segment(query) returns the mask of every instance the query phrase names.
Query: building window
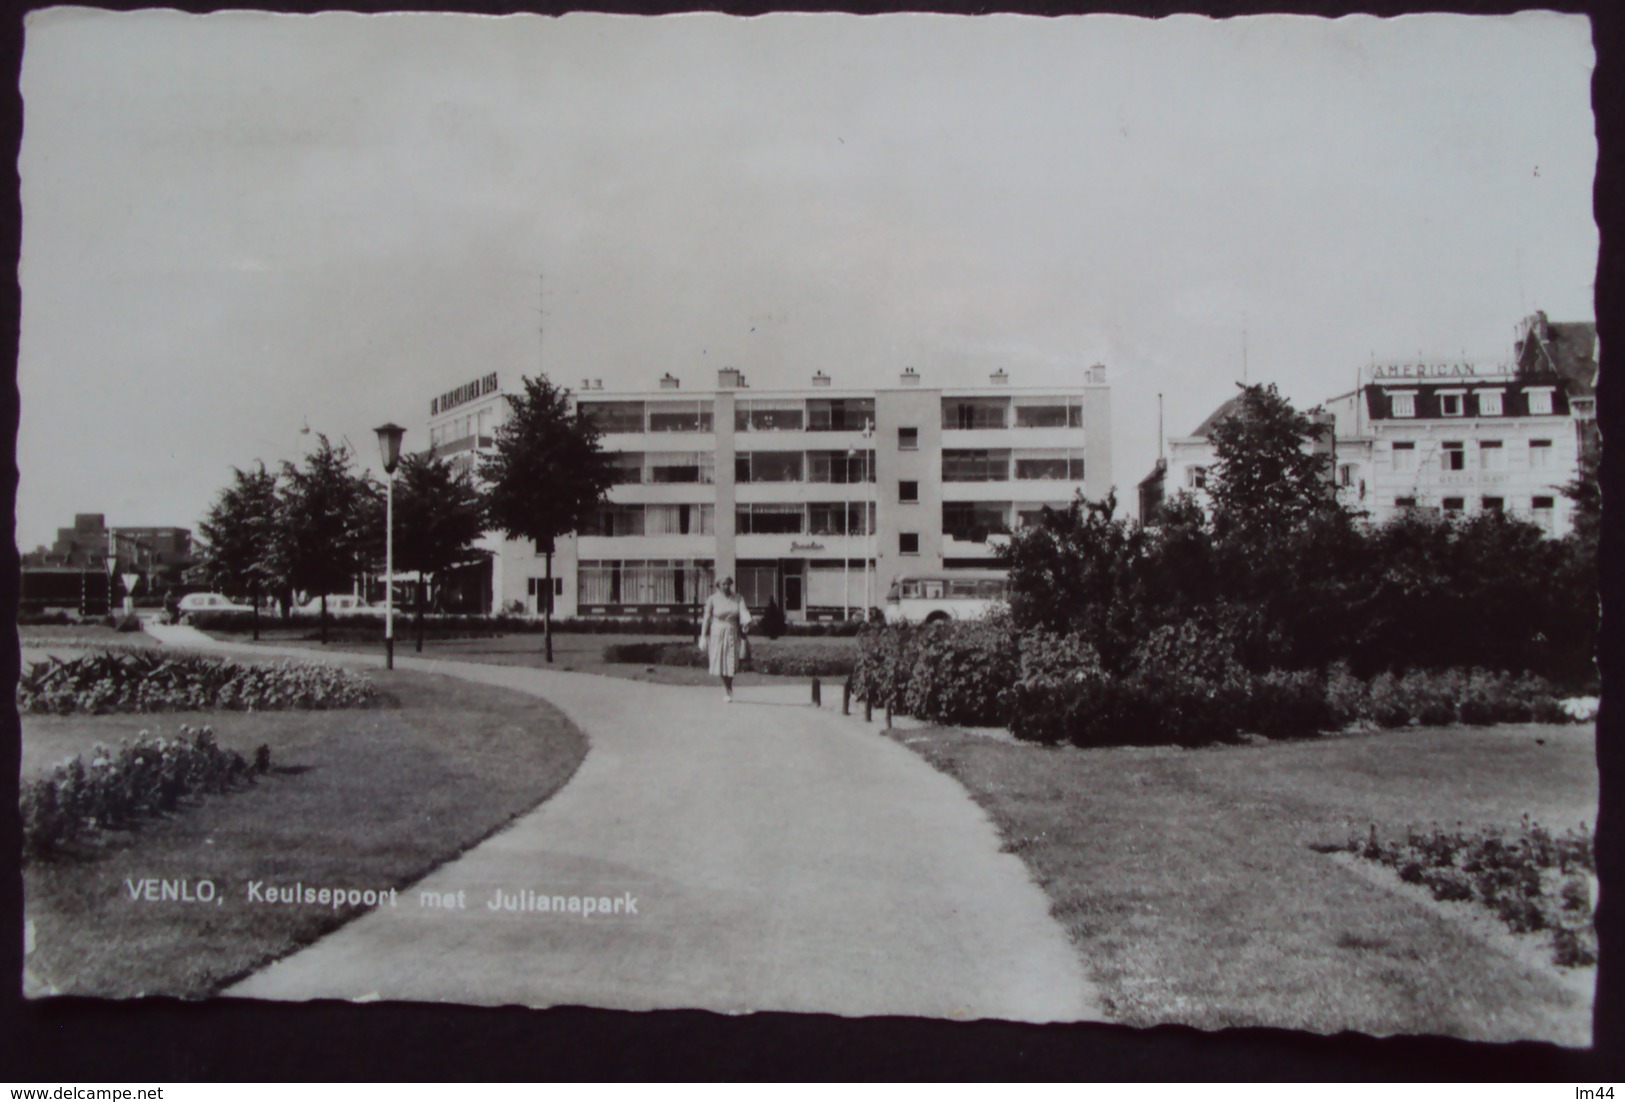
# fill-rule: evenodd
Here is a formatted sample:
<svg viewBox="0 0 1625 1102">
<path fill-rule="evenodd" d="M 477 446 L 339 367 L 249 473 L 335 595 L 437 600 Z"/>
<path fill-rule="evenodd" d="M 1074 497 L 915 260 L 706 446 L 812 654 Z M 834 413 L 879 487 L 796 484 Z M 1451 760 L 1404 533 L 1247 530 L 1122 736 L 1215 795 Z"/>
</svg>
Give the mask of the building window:
<svg viewBox="0 0 1625 1102">
<path fill-rule="evenodd" d="M 713 427 L 713 413 L 711 401 L 706 400 L 686 400 L 682 401 L 657 401 L 648 403 L 648 431 L 653 432 L 711 432 Z"/>
<path fill-rule="evenodd" d="M 645 506 L 641 504 L 601 504 L 589 516 L 579 534 L 585 536 L 618 537 L 645 535 L 646 519 Z"/>
<path fill-rule="evenodd" d="M 1417 465 L 1416 447 L 1414 441 L 1395 441 L 1392 446 L 1392 466 L 1395 471 L 1411 471 L 1416 469 Z"/>
<path fill-rule="evenodd" d="M 1018 455 L 1014 462 L 1016 480 L 1036 480 L 1083 481 L 1084 457 L 1067 451 L 1057 451 L 1051 453 Z"/>
<path fill-rule="evenodd" d="M 1008 481 L 1010 472 L 1010 452 L 1005 450 L 951 449 L 942 451 L 942 477 L 945 482 L 975 482 Z"/>
<path fill-rule="evenodd" d="M 1529 444 L 1530 468 L 1538 470 L 1549 469 L 1551 465 L 1552 447 L 1552 441 L 1548 439 L 1531 439 Z"/>
<path fill-rule="evenodd" d="M 1447 417 L 1459 417 L 1464 415 L 1465 409 L 1465 391 L 1438 391 L 1441 415 Z"/>
<path fill-rule="evenodd" d="M 875 460 L 873 451 L 847 451 L 811 452 L 807 454 L 807 481 L 814 483 L 858 483 L 866 480 L 875 482 Z"/>
<path fill-rule="evenodd" d="M 714 504 L 649 504 L 645 508 L 644 535 L 714 535 Z"/>
<path fill-rule="evenodd" d="M 702 452 L 698 453 L 653 453 L 646 456 L 647 479 L 651 484 L 713 484 L 715 479 L 715 453 Z"/>
<path fill-rule="evenodd" d="M 1416 416 L 1415 403 L 1415 392 L 1396 392 L 1390 394 L 1392 416 L 1396 418 L 1412 418 Z"/>
<path fill-rule="evenodd" d="M 1008 534 L 1010 505 L 999 503 L 947 502 L 942 507 L 942 530 L 945 535 L 955 540 L 976 543 L 985 543 L 991 534 Z"/>
<path fill-rule="evenodd" d="M 1465 507 L 1465 499 L 1461 497 L 1445 497 L 1442 501 L 1442 505 L 1443 511 L 1447 514 L 1459 514 L 1463 512 Z"/>
<path fill-rule="evenodd" d="M 1453 441 L 1447 441 L 1442 444 L 1441 459 L 1442 469 L 1446 471 L 1461 471 L 1465 469 L 1465 446 L 1463 442 Z"/>
<path fill-rule="evenodd" d="M 1492 512 L 1498 514 L 1504 513 L 1504 498 L 1497 497 L 1486 496 L 1482 498 L 1481 507 L 1485 512 Z"/>
<path fill-rule="evenodd" d="M 577 573 L 579 606 L 615 604 L 685 604 L 692 605 L 701 603 L 712 587 L 714 568 L 710 560 L 629 560 L 581 561 Z"/>
<path fill-rule="evenodd" d="M 1040 523 L 1044 513 L 1048 511 L 1059 514 L 1065 514 L 1070 506 L 1064 502 L 1040 503 L 1024 503 L 1016 503 L 1016 522 L 1018 527 L 1030 527 Z"/>
<path fill-rule="evenodd" d="M 874 398 L 852 399 L 809 399 L 807 405 L 807 429 L 814 431 L 862 431 L 874 421 Z"/>
<path fill-rule="evenodd" d="M 945 398 L 942 402 L 942 428 L 947 429 L 969 430 L 974 429 L 1005 429 L 1007 424 L 1008 399 L 996 398 Z"/>
<path fill-rule="evenodd" d="M 863 502 L 850 503 L 816 503 L 808 505 L 808 534 L 818 536 L 869 535 L 873 524 L 866 524 L 866 516 L 872 520 L 873 510 Z"/>
<path fill-rule="evenodd" d="M 1505 456 L 1505 449 L 1502 441 L 1496 440 L 1479 441 L 1481 469 L 1498 471 L 1506 469 Z"/>
<path fill-rule="evenodd" d="M 615 452 L 608 455 L 613 485 L 640 484 L 644 478 L 642 453 Z"/>
<path fill-rule="evenodd" d="M 777 570 L 775 566 L 762 564 L 740 564 L 737 569 L 737 590 L 740 598 L 747 606 L 760 609 L 765 607 L 771 601 L 777 601 Z"/>
<path fill-rule="evenodd" d="M 906 555 L 919 555 L 919 533 L 899 533 L 899 553 Z"/>
<path fill-rule="evenodd" d="M 1481 390 L 1475 392 L 1478 405 L 1478 412 L 1480 416 L 1499 416 L 1503 414 L 1502 391 L 1498 390 Z"/>
<path fill-rule="evenodd" d="M 1185 469 L 1185 480 L 1187 489 L 1204 489 L 1207 481 L 1208 468 L 1204 466 L 1192 466 Z"/>
<path fill-rule="evenodd" d="M 1554 498 L 1549 496 L 1537 496 L 1532 499 L 1532 510 L 1534 522 L 1547 534 L 1552 534 L 1555 530 Z"/>
<path fill-rule="evenodd" d="M 1413 496 L 1404 496 L 1395 498 L 1395 505 L 1396 509 L 1407 510 L 1416 508 L 1417 504 L 1417 499 Z"/>
<path fill-rule="evenodd" d="M 806 508 L 800 504 L 754 503 L 738 505 L 736 509 L 736 532 L 741 535 L 760 534 L 802 534 L 806 526 Z"/>
<path fill-rule="evenodd" d="M 643 402 L 580 402 L 578 408 L 580 415 L 591 422 L 600 433 L 640 433 L 645 431 L 645 408 Z"/>
<path fill-rule="evenodd" d="M 803 455 L 799 452 L 744 452 L 736 455 L 736 481 L 740 483 L 789 482 L 803 481 Z"/>
<path fill-rule="evenodd" d="M 917 427 L 899 427 L 898 432 L 898 450 L 918 450 L 919 444 L 919 431 Z"/>
<path fill-rule="evenodd" d="M 1339 467 L 1338 478 L 1340 487 L 1349 487 L 1353 485 L 1354 481 L 1354 464 L 1341 464 Z"/>
<path fill-rule="evenodd" d="M 1553 413 L 1553 387 L 1531 387 L 1526 389 L 1529 414 L 1534 415 L 1544 415 Z"/>
<path fill-rule="evenodd" d="M 803 429 L 805 421 L 805 407 L 803 402 L 796 400 L 742 400 L 735 405 L 735 431 L 791 431 Z"/>
<path fill-rule="evenodd" d="M 1052 399 L 1027 399 L 1019 401 L 1013 408 L 1014 427 L 1019 428 L 1078 428 L 1082 426 L 1082 408 L 1080 400 L 1057 397 Z"/>
<path fill-rule="evenodd" d="M 919 499 L 919 485 L 917 481 L 900 481 L 899 486 L 899 501 L 903 503 L 917 503 Z"/>
</svg>

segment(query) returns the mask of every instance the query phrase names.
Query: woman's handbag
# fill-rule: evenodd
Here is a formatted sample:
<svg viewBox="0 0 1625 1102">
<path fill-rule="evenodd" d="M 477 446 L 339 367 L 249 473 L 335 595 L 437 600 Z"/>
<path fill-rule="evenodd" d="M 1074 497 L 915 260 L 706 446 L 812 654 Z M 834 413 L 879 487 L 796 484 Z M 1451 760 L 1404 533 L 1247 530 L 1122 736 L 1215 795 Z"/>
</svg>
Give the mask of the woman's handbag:
<svg viewBox="0 0 1625 1102">
<path fill-rule="evenodd" d="M 751 657 L 751 651 L 748 635 L 741 633 L 739 639 L 739 657 L 740 662 L 749 661 Z"/>
</svg>

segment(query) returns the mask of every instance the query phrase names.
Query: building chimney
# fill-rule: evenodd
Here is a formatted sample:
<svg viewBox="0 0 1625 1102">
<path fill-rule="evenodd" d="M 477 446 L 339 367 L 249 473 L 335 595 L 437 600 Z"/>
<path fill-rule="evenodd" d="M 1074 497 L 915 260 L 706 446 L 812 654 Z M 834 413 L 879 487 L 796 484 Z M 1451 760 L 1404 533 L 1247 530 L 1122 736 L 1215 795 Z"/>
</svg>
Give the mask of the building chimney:
<svg viewBox="0 0 1625 1102">
<path fill-rule="evenodd" d="M 920 376 L 914 367 L 910 366 L 905 368 L 900 377 L 900 384 L 906 386 L 917 386 L 920 381 Z"/>
<path fill-rule="evenodd" d="M 680 388 L 680 380 L 673 376 L 671 373 L 667 372 L 660 381 L 659 385 L 661 390 L 675 390 Z"/>
<path fill-rule="evenodd" d="M 1106 381 L 1106 369 L 1104 365 L 1097 363 L 1088 368 L 1086 374 L 1086 382 L 1090 384 L 1104 384 Z"/>
<path fill-rule="evenodd" d="M 812 385 L 815 387 L 830 387 L 832 378 L 821 370 L 812 377 Z"/>
<path fill-rule="evenodd" d="M 990 384 L 995 385 L 1008 385 L 1009 376 L 1006 371 L 1002 368 L 990 374 Z"/>
<path fill-rule="evenodd" d="M 718 370 L 718 389 L 735 389 L 743 386 L 743 375 L 737 368 L 725 367 Z"/>
</svg>

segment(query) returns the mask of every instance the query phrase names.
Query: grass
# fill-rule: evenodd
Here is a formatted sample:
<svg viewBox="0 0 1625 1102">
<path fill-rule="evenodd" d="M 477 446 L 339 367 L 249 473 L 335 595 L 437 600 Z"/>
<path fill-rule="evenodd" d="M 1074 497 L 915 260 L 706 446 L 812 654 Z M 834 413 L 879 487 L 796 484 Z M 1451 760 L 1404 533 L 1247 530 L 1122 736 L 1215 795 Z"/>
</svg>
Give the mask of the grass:
<svg viewBox="0 0 1625 1102">
<path fill-rule="evenodd" d="M 1560 971 L 1542 946 L 1528 951 L 1469 915 L 1437 905 L 1315 849 L 1344 843 L 1353 829 L 1429 822 L 1515 826 L 1523 812 L 1555 829 L 1595 821 L 1597 788 L 1591 727 L 1519 725 L 1387 732 L 1186 751 L 1156 748 L 1048 749 L 934 727 L 891 733 L 970 789 L 1052 900 L 1052 909 L 1094 975 L 1112 1018 L 1130 1025 L 1181 1023 L 1207 1028 L 1266 1026 L 1333 1032 L 1442 1034 L 1484 1040 L 1540 1039 L 1577 1047 L 1590 1044 L 1592 969 Z"/>
<path fill-rule="evenodd" d="M 668 643 L 681 642 L 681 638 L 669 635 L 599 635 L 559 633 L 553 636 L 554 662 L 551 666 L 544 660 L 541 634 L 510 635 L 476 639 L 427 640 L 421 657 L 529 668 L 567 670 L 662 684 L 683 685 L 714 684 L 716 680 L 703 668 L 694 668 L 605 662 L 602 657 L 605 646 L 643 642 Z M 856 651 L 856 637 L 782 637 L 774 641 L 753 634 L 750 643 L 754 655 L 824 651 L 844 644 Z M 735 678 L 738 686 L 762 685 L 809 681 L 804 677 L 791 678 L 747 672 Z M 280 636 L 266 633 L 261 642 L 284 646 L 291 645 L 322 650 L 321 644 L 304 639 L 304 631 Z M 368 653 L 382 653 L 382 643 L 346 643 L 331 643 L 324 649 Z M 417 656 L 412 639 L 397 634 L 396 651 L 398 656 Z"/>
<path fill-rule="evenodd" d="M 114 743 L 145 728 L 171 732 L 182 722 L 213 725 L 221 744 L 249 755 L 261 742 L 270 744 L 274 771 L 247 791 L 205 798 L 178 815 L 111 835 L 81 857 L 25 867 L 25 914 L 33 947 L 25 962 L 25 984 L 32 992 L 122 997 L 149 993 L 203 998 L 359 915 L 362 908 L 248 905 L 246 895 L 249 880 L 369 889 L 405 886 L 482 840 L 563 787 L 587 753 L 586 737 L 559 713 L 533 696 L 421 673 L 372 673 L 387 700 L 385 708 L 335 712 L 203 713 L 22 718 L 24 778 L 98 742 Z M 220 893 L 218 905 L 131 901 L 125 879 L 212 880 Z"/>
</svg>

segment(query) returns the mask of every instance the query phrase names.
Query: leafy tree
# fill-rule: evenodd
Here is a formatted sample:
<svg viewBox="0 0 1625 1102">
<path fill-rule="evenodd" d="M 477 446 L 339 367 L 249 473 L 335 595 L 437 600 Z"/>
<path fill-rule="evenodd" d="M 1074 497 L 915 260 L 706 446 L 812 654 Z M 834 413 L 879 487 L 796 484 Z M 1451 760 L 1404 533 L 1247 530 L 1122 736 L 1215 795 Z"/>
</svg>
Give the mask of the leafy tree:
<svg viewBox="0 0 1625 1102">
<path fill-rule="evenodd" d="M 260 465 L 252 472 L 233 468 L 233 482 L 225 488 L 198 527 L 206 546 L 203 556 L 204 573 L 212 589 L 233 594 L 248 594 L 252 605 L 254 638 L 259 639 L 259 608 L 262 596 L 286 590 L 286 566 L 279 519 L 282 503 L 276 476 Z"/>
<path fill-rule="evenodd" d="M 417 572 L 415 609 L 416 649 L 422 652 L 426 575 L 435 575 L 437 583 L 442 572 L 486 557 L 489 553 L 473 546 L 484 532 L 484 505 L 478 489 L 467 471 L 459 472 L 432 451 L 403 456 L 396 474 L 394 513 L 394 550 L 396 571 Z"/>
<path fill-rule="evenodd" d="M 380 486 L 367 475 L 354 473 L 349 449 L 335 449 L 323 433 L 315 451 L 306 456 L 303 466 L 283 463 L 284 503 L 281 516 L 289 579 L 293 587 L 321 595 L 320 640 L 325 644 L 328 638 L 328 594 L 346 587 L 378 557 L 381 501 Z"/>
<path fill-rule="evenodd" d="M 1216 535 L 1222 540 L 1235 535 L 1269 535 L 1286 531 L 1325 511 L 1339 509 L 1328 474 L 1331 456 L 1306 446 L 1317 442 L 1329 427 L 1294 409 L 1273 384 L 1244 386 L 1237 410 L 1214 426 L 1210 435 L 1217 459 L 1207 481 Z"/>
<path fill-rule="evenodd" d="M 568 391 L 554 385 L 544 376 L 523 378 L 523 393 L 506 395 L 508 417 L 496 432 L 493 451 L 481 460 L 480 474 L 486 485 L 485 498 L 488 521 L 511 539 L 531 539 L 546 558 L 546 591 L 541 599 L 544 615 L 544 645 L 547 662 L 551 662 L 552 562 L 557 538 L 579 529 L 604 498 L 616 478 L 609 458 L 599 447 L 599 433 L 590 421 L 571 407 Z"/>
</svg>

